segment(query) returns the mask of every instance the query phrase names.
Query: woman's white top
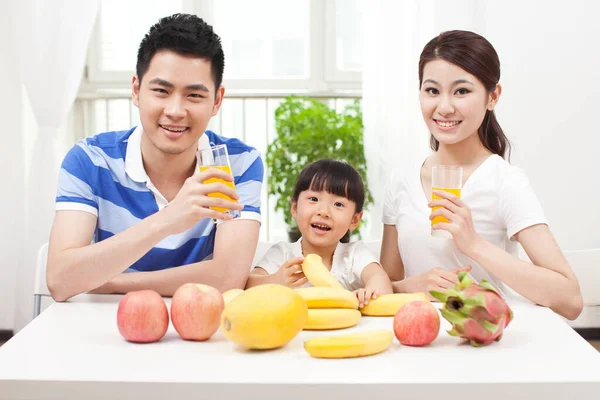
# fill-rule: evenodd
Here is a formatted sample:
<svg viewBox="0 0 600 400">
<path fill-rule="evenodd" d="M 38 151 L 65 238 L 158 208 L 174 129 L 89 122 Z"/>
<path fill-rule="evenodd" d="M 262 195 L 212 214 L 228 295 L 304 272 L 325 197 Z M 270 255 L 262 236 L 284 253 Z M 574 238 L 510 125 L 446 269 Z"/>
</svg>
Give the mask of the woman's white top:
<svg viewBox="0 0 600 400">
<path fill-rule="evenodd" d="M 518 243 L 510 239 L 518 232 L 533 225 L 547 223 L 543 210 L 523 170 L 511 165 L 498 155 L 491 155 L 475 170 L 465 183 L 461 191 L 461 199 L 470 207 L 475 230 L 478 235 L 487 241 L 513 255 L 518 257 Z M 430 209 L 422 187 L 420 175 L 422 163 L 418 163 L 403 173 L 396 173 L 391 176 L 385 191 L 383 213 L 383 223 L 387 225 L 395 225 L 398 233 L 398 246 L 407 277 L 423 273 L 435 267 L 439 267 L 450 270 L 460 266 L 472 265 L 471 276 L 478 281 L 485 279 L 501 289 L 500 281 L 471 259 L 458 251 L 453 240 L 431 236 Z"/>
<path fill-rule="evenodd" d="M 365 267 L 372 263 L 379 264 L 376 257 L 372 254 L 364 243 L 360 241 L 356 241 L 351 243 L 338 243 L 333 258 L 331 272 L 334 277 L 341 283 L 343 287 L 349 290 L 355 290 L 365 287 L 364 283 L 361 278 L 361 274 Z M 276 273 L 284 262 L 290 259 L 303 256 L 301 245 L 302 238 L 293 243 L 285 242 L 280 242 L 269 248 L 257 265 L 265 270 L 270 274 Z M 312 286 L 309 282 L 300 287 L 308 287 Z"/>
</svg>

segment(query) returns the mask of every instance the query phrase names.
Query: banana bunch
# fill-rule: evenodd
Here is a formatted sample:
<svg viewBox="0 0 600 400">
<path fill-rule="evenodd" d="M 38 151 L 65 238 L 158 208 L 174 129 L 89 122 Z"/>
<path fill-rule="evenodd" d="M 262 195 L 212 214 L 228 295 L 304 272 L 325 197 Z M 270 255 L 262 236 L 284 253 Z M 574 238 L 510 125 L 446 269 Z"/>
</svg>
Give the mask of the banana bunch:
<svg viewBox="0 0 600 400">
<path fill-rule="evenodd" d="M 309 287 L 305 288 L 296 289 L 296 291 L 305 301 L 308 307 L 308 319 L 304 329 L 309 330 L 324 330 L 348 328 L 357 325 L 361 318 L 361 314 L 358 310 L 358 301 L 355 295 L 351 292 L 343 288 L 325 287 Z"/>
</svg>

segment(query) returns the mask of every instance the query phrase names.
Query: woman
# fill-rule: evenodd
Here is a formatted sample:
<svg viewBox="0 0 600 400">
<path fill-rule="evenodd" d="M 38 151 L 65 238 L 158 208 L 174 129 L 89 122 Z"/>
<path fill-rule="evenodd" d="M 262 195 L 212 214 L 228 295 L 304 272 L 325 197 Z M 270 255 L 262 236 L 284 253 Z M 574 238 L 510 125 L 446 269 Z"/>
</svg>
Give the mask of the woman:
<svg viewBox="0 0 600 400">
<path fill-rule="evenodd" d="M 499 58 L 492 45 L 482 36 L 467 31 L 450 31 L 441 34 L 429 42 L 422 51 L 419 63 L 420 103 L 423 117 L 431 134 L 430 142 L 433 153 L 413 168 L 392 177 L 386 189 L 383 220 L 384 224 L 381 263 L 392 280 L 395 292 L 443 291 L 458 283 L 457 272 L 468 271 L 477 280 L 486 279 L 499 287 L 503 282 L 524 297 L 535 303 L 548 307 L 566 318 L 574 319 L 580 314 L 583 304 L 578 282 L 549 229 L 542 209 L 524 172 L 504 161 L 511 146 L 495 117 L 494 110 L 501 95 Z M 463 186 L 460 198 L 444 191 L 434 191 L 441 199 L 432 201 L 431 174 L 433 165 L 460 165 L 463 170 Z M 436 224 L 433 229 L 448 231 L 453 239 L 431 237 L 431 220 L 437 216 L 446 217 L 450 222 Z M 518 259 L 518 243 L 522 245 L 532 263 Z"/>
</svg>

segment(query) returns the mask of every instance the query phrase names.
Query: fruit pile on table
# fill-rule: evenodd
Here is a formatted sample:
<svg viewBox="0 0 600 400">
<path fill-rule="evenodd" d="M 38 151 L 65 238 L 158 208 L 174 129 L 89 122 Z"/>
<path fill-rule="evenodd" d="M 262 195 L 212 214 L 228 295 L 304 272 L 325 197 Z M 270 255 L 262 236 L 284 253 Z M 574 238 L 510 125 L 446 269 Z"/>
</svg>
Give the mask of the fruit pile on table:
<svg viewBox="0 0 600 400">
<path fill-rule="evenodd" d="M 448 334 L 469 340 L 473 346 L 481 346 L 500 340 L 505 328 L 513 318 L 512 312 L 495 288 L 485 281 L 477 284 L 465 273 L 459 273 L 459 284 L 444 293 L 431 291 L 430 295 L 444 304 L 439 311 L 430 303 L 428 294 L 422 293 L 381 295 L 361 308 L 355 295 L 342 287 L 323 264 L 318 255 L 308 255 L 303 262 L 303 271 L 313 287 L 294 289 L 274 284 L 256 286 L 247 290 L 233 289 L 222 294 L 212 286 L 190 283 L 184 284 L 174 294 L 171 303 L 170 315 L 174 328 L 183 340 L 206 341 L 220 328 L 227 339 L 247 349 L 254 350 L 275 349 L 286 345 L 302 330 L 330 331 L 348 328 L 358 325 L 362 316 L 381 316 L 394 317 L 392 330 L 382 329 L 314 337 L 305 341 L 304 348 L 311 356 L 319 358 L 344 358 L 372 355 L 388 350 L 395 336 L 403 345 L 425 346 L 436 340 L 440 327 L 440 314 L 453 325 Z M 166 333 L 169 325 L 169 312 L 163 298 L 151 289 L 127 293 L 120 302 L 117 313 L 117 325 L 122 336 L 128 341 L 136 343 L 158 342 Z"/>
</svg>

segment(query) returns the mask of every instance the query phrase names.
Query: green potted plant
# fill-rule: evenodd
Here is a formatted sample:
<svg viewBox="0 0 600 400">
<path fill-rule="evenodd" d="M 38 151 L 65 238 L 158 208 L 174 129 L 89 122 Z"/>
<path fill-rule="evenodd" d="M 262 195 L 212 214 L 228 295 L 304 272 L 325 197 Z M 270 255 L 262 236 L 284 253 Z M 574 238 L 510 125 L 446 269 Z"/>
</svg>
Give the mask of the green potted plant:
<svg viewBox="0 0 600 400">
<path fill-rule="evenodd" d="M 338 113 L 319 100 L 304 97 L 288 96 L 275 111 L 276 130 L 279 136 L 267 147 L 266 160 L 268 168 L 268 193 L 276 197 L 275 211 L 282 210 L 291 241 L 297 240 L 300 235 L 291 214 L 291 198 L 294 186 L 301 171 L 308 163 L 324 158 L 330 158 L 346 161 L 356 169 L 363 178 L 365 186 L 365 210 L 373 200 L 366 181 L 367 166 L 364 154 L 362 113 L 358 99 Z M 355 231 L 359 236 L 362 225 Z"/>
</svg>

